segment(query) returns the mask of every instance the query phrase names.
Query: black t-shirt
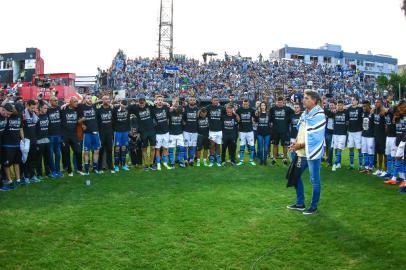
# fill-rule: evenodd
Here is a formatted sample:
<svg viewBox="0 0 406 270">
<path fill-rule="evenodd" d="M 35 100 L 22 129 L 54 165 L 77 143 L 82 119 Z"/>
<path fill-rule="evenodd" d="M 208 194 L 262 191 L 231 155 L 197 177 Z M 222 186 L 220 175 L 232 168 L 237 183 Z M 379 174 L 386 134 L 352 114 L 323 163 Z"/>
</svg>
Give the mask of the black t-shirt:
<svg viewBox="0 0 406 270">
<path fill-rule="evenodd" d="M 239 108 L 238 108 L 236 112 L 239 116 L 240 118 L 239 127 L 239 131 L 242 132 L 249 132 L 253 131 L 253 124 L 252 120 L 254 116 L 254 110 L 251 108 L 245 109 L 241 107 Z"/>
<path fill-rule="evenodd" d="M 286 106 L 280 107 L 275 107 L 277 106 L 270 108 L 270 117 L 273 128 L 273 131 L 279 133 L 286 133 L 289 131 L 289 127 L 291 115 L 294 111 L 292 109 Z"/>
<path fill-rule="evenodd" d="M 101 107 L 97 109 L 97 117 L 98 125 L 100 129 L 100 133 L 105 134 L 112 134 L 113 130 L 113 115 L 111 107 L 108 107 L 106 108 L 102 106 Z"/>
<path fill-rule="evenodd" d="M 61 119 L 60 108 L 59 106 L 55 107 L 56 108 L 50 107 L 48 108 L 47 112 L 49 119 L 49 136 L 60 136 L 62 135 L 61 126 Z"/>
<path fill-rule="evenodd" d="M 358 132 L 363 130 L 362 126 L 363 118 L 362 116 L 363 112 L 362 108 L 358 107 L 352 108 L 354 107 L 350 107 L 347 111 L 348 117 L 348 131 L 351 132 Z"/>
<path fill-rule="evenodd" d="M 209 105 L 207 108 L 209 121 L 209 130 L 214 132 L 221 131 L 222 129 L 222 116 L 225 112 L 225 109 L 221 106 L 220 105 L 216 106 Z"/>
<path fill-rule="evenodd" d="M 365 137 L 374 137 L 374 125 L 373 116 L 371 116 L 369 112 L 363 112 L 362 119 L 362 129 L 363 127 L 362 136 Z"/>
<path fill-rule="evenodd" d="M 113 123 L 114 131 L 121 132 L 129 132 L 131 128 L 130 123 L 130 114 L 128 110 L 128 109 L 115 108 L 113 111 Z"/>
<path fill-rule="evenodd" d="M 345 111 L 338 111 L 335 113 L 333 113 L 334 124 L 333 125 L 334 129 L 333 134 L 336 135 L 347 135 L 347 131 L 348 115 Z"/>
<path fill-rule="evenodd" d="M 48 137 L 49 123 L 49 118 L 47 114 L 41 114 L 38 116 L 38 120 L 36 128 L 37 128 L 37 140 L 40 140 Z"/>
<path fill-rule="evenodd" d="M 298 125 L 301 115 L 301 113 L 297 114 L 292 114 L 291 116 L 290 133 L 290 138 L 296 138 L 298 133 Z"/>
<path fill-rule="evenodd" d="M 169 121 L 169 133 L 172 135 L 177 135 L 182 134 L 183 130 L 182 127 L 182 123 L 183 117 L 182 113 L 178 113 L 174 111 L 169 113 L 170 116 Z"/>
<path fill-rule="evenodd" d="M 65 134 L 71 136 L 76 136 L 76 133 L 78 121 L 78 113 L 76 109 L 68 107 L 64 108 L 66 109 L 61 110 L 62 125 L 64 133 Z"/>
<path fill-rule="evenodd" d="M 86 133 L 98 132 L 99 131 L 96 116 L 96 109 L 94 105 L 79 104 L 81 105 L 78 108 L 78 112 L 79 118 L 85 117 L 85 121 L 83 123 L 86 127 L 87 128 L 83 131 Z"/>
<path fill-rule="evenodd" d="M 30 144 L 32 144 L 36 143 L 36 122 L 33 117 L 35 117 L 34 113 L 30 113 L 30 117 L 29 118 L 23 119 L 23 126 L 24 134 L 25 138 L 30 139 Z"/>
<path fill-rule="evenodd" d="M 19 145 L 20 141 L 21 141 L 20 130 L 23 126 L 22 120 L 22 116 L 20 115 L 13 115 L 7 119 L 7 123 L 3 134 L 3 145 Z"/>
<path fill-rule="evenodd" d="M 393 122 L 393 118 L 394 116 L 392 111 L 388 111 L 385 115 L 386 132 L 386 136 L 389 137 L 396 137 L 396 126 Z"/>
<path fill-rule="evenodd" d="M 201 117 L 198 118 L 198 134 L 199 134 L 205 137 L 208 137 L 209 133 L 209 121 L 207 116 L 203 118 Z"/>
<path fill-rule="evenodd" d="M 237 123 L 236 116 L 233 114 L 230 116 L 226 114 L 222 116 L 222 122 L 223 126 L 222 133 L 223 138 L 236 138 L 237 136 Z"/>
<path fill-rule="evenodd" d="M 184 108 L 183 119 L 185 122 L 184 131 L 187 132 L 192 133 L 196 133 L 197 131 L 198 126 L 197 125 L 198 114 L 199 108 L 198 110 L 197 106 L 193 107 L 187 106 Z"/>
<path fill-rule="evenodd" d="M 138 107 L 140 106 L 135 105 L 131 105 L 127 108 L 130 114 L 134 114 L 137 118 L 138 122 L 139 131 L 144 134 L 149 133 L 155 133 L 154 114 L 153 109 L 154 108 L 148 105 L 147 105 L 143 108 Z"/>
<path fill-rule="evenodd" d="M 385 117 L 380 115 L 381 114 L 373 114 L 374 128 L 374 136 L 382 139 L 383 138 L 385 137 Z"/>
<path fill-rule="evenodd" d="M 169 132 L 169 108 L 166 106 L 164 106 L 160 108 L 156 107 L 154 109 L 154 114 L 156 122 L 156 134 L 165 134 Z"/>
<path fill-rule="evenodd" d="M 271 126 L 269 114 L 265 112 L 261 112 L 257 118 L 256 116 L 256 120 L 258 124 L 257 133 L 257 134 L 262 136 L 266 136 L 271 134 Z"/>
</svg>

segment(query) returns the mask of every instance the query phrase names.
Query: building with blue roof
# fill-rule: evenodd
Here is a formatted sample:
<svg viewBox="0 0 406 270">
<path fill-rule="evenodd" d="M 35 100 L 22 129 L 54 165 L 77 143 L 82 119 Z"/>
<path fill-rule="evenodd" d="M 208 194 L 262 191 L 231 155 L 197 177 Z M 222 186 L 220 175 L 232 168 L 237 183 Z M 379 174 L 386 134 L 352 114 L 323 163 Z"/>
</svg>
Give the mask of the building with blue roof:
<svg viewBox="0 0 406 270">
<path fill-rule="evenodd" d="M 398 65 L 398 60 L 388 55 L 383 55 L 379 54 L 375 55 L 369 52 L 365 54 L 345 52 L 342 50 L 341 45 L 335 45 L 326 43 L 325 45 L 317 49 L 293 47 L 285 46 L 285 47 L 272 52 L 270 58 L 302 60 L 305 63 L 309 64 L 314 63 L 319 64 L 340 65 L 344 68 L 348 68 L 362 72 L 367 76 L 378 76 L 382 74 L 387 75 L 393 72 L 397 73 Z"/>
</svg>

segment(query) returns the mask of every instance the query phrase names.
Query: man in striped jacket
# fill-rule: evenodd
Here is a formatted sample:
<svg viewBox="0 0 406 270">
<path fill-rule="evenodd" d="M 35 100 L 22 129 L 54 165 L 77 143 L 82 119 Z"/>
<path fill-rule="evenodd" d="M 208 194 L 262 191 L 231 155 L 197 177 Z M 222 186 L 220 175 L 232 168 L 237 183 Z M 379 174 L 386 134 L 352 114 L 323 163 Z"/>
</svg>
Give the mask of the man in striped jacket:
<svg viewBox="0 0 406 270">
<path fill-rule="evenodd" d="M 321 185 L 320 184 L 320 173 L 321 161 L 324 151 L 324 146 L 326 119 L 323 109 L 317 104 L 321 101 L 319 95 L 316 91 L 306 90 L 304 97 L 304 104 L 305 110 L 300 118 L 298 126 L 299 126 L 298 133 L 296 141 L 291 144 L 290 149 L 291 151 L 295 151 L 298 157 L 298 168 L 300 165 L 300 174 L 296 188 L 296 203 L 287 207 L 288 209 L 302 211 L 304 215 L 309 215 L 317 213 L 317 209 L 320 196 Z M 302 175 L 306 168 L 309 168 L 310 180 L 313 188 L 311 204 L 308 209 L 305 208 L 304 187 L 302 179 Z"/>
</svg>

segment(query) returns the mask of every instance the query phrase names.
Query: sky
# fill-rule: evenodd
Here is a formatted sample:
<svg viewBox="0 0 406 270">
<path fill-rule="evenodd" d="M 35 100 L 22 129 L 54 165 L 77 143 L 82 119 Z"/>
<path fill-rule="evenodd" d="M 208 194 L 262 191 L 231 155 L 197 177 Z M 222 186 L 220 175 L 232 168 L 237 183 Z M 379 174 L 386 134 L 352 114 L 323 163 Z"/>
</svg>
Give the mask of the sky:
<svg viewBox="0 0 406 270">
<path fill-rule="evenodd" d="M 240 52 L 242 56 L 250 56 L 255 58 L 261 53 L 265 58 L 274 50 L 281 48 L 286 44 L 294 47 L 317 48 L 327 43 L 342 45 L 343 51 L 365 53 L 370 50 L 374 54 L 387 54 L 399 59 L 399 64 L 406 64 L 406 18 L 401 9 L 401 0 L 239 0 L 174 0 L 174 53 L 181 54 L 201 60 L 203 52 L 213 51 L 223 57 L 225 52 L 232 55 Z M 2 16 L 0 53 L 25 51 L 25 47 L 38 47 L 44 60 L 46 73 L 71 72 L 81 75 L 96 75 L 97 67 L 107 69 L 118 49 L 123 49 L 128 57 L 157 57 L 159 0 L 129 0 L 99 1 L 71 0 L 67 1 L 25 0 L 0 1 L 0 8 Z"/>
</svg>

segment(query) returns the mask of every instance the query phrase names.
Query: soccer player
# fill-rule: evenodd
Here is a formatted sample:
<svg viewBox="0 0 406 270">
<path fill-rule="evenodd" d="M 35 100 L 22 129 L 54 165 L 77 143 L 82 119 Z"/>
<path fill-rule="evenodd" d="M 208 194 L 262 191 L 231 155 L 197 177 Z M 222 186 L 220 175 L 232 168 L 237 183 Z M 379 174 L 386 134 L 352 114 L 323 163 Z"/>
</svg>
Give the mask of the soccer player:
<svg viewBox="0 0 406 270">
<path fill-rule="evenodd" d="M 406 127 L 406 101 L 402 100 L 398 105 L 394 114 L 393 121 L 395 123 L 396 137 L 396 150 L 392 178 L 385 181 L 384 183 L 387 184 L 396 185 L 398 180 L 401 181 L 404 177 L 404 158 L 405 142 L 404 138 Z"/>
<path fill-rule="evenodd" d="M 244 160 L 245 146 L 248 145 L 250 154 L 250 159 L 249 163 L 253 166 L 257 165 L 254 163 L 255 151 L 255 144 L 253 128 L 253 119 L 255 115 L 254 110 L 249 107 L 249 99 L 244 99 L 241 107 L 236 110 L 236 113 L 239 117 L 239 121 L 238 125 L 239 129 L 240 147 L 240 162 L 236 165 L 240 166 L 244 164 Z M 230 105 L 234 108 L 232 104 Z"/>
<path fill-rule="evenodd" d="M 328 166 L 332 166 L 333 161 L 333 156 L 332 139 L 334 131 L 334 119 L 332 115 L 328 116 L 326 110 L 325 111 L 327 119 L 326 130 L 325 141 L 326 145 L 325 149 L 327 160 L 327 162 Z M 336 111 L 336 104 L 335 102 L 331 102 L 328 106 L 329 106 L 329 111 L 335 113 Z"/>
<path fill-rule="evenodd" d="M 106 164 L 111 173 L 115 173 L 113 166 L 112 156 L 113 148 L 113 111 L 110 102 L 110 96 L 106 95 L 102 97 L 102 104 L 97 110 L 97 117 L 98 125 L 100 129 L 100 134 L 101 146 L 99 156 L 98 165 L 98 169 L 100 172 L 103 171 L 103 159 L 105 155 Z"/>
<path fill-rule="evenodd" d="M 186 153 L 189 153 L 189 165 L 193 165 L 194 161 L 197 143 L 198 131 L 198 123 L 197 125 L 198 117 L 198 112 L 199 110 L 196 104 L 196 97 L 188 97 L 188 105 L 184 107 L 183 118 L 184 123 L 183 133 L 184 141 L 186 149 Z"/>
<path fill-rule="evenodd" d="M 83 144 L 85 175 L 89 175 L 90 152 L 93 151 L 93 161 L 92 165 L 93 171 L 97 174 L 101 173 L 98 170 L 98 165 L 99 151 L 101 146 L 99 134 L 99 130 L 97 121 L 96 116 L 96 108 L 92 102 L 92 96 L 88 94 L 84 96 L 84 103 L 82 103 L 78 106 L 78 110 L 79 122 L 81 124 L 84 131 Z"/>
<path fill-rule="evenodd" d="M 216 159 L 216 163 L 218 167 L 221 167 L 220 150 L 222 142 L 222 117 L 224 114 L 224 108 L 220 105 L 218 96 L 213 96 L 211 104 L 207 107 L 209 122 L 209 129 L 210 151 L 210 160 L 209 167 L 212 167 L 215 159 Z"/>
<path fill-rule="evenodd" d="M 170 170 L 172 168 L 168 164 L 168 155 L 169 133 L 169 112 L 170 110 L 168 106 L 164 103 L 163 96 L 157 95 L 155 99 L 154 115 L 156 122 L 156 142 L 155 155 L 155 159 L 157 166 L 157 170 L 161 170 L 161 154 L 162 158 L 163 164 L 166 168 Z M 162 152 L 160 151 L 162 147 Z"/>
<path fill-rule="evenodd" d="M 60 107 L 58 104 L 58 100 L 56 96 L 50 96 L 50 105 L 47 111 L 49 119 L 49 128 L 48 132 L 50 141 L 51 155 L 51 167 L 53 176 L 58 177 L 64 176 L 63 175 L 60 170 L 61 156 L 61 145 L 62 139 L 61 120 Z"/>
<path fill-rule="evenodd" d="M 379 98 L 375 102 L 375 107 L 373 115 L 374 119 L 374 125 L 375 147 L 375 152 L 377 156 L 377 169 L 373 174 L 373 175 L 378 176 L 380 176 L 384 170 L 383 169 L 384 158 L 385 150 L 386 137 L 385 132 L 385 115 L 386 111 L 382 104 L 382 102 Z M 385 162 L 384 166 L 386 166 Z"/>
<path fill-rule="evenodd" d="M 301 115 L 302 114 L 300 105 L 298 104 L 300 103 L 295 103 L 294 106 L 294 112 L 295 113 L 291 114 L 290 125 L 290 133 L 289 131 L 290 137 L 290 142 L 292 145 L 295 141 L 296 143 L 296 139 L 298 132 L 298 126 Z M 291 151 L 291 155 L 292 161 L 296 154 L 294 151 Z"/>
<path fill-rule="evenodd" d="M 186 167 L 185 162 L 187 156 L 185 153 L 185 146 L 184 137 L 182 133 L 183 131 L 182 125 L 183 115 L 183 108 L 179 104 L 179 102 L 175 99 L 173 103 L 171 111 L 169 113 L 169 141 L 168 145 L 169 149 L 169 159 L 172 169 L 176 168 L 175 167 L 175 163 L 174 152 L 177 147 L 178 147 L 180 153 L 179 156 L 179 167 Z M 193 139 L 188 133 L 187 138 L 189 139 Z M 190 162 L 190 164 L 193 164 L 193 158 Z"/>
<path fill-rule="evenodd" d="M 228 149 L 229 157 L 232 165 L 235 165 L 236 159 L 236 151 L 237 129 L 237 125 L 240 120 L 238 114 L 233 113 L 234 108 L 232 104 L 228 104 L 226 107 L 226 112 L 222 118 L 222 141 L 223 139 L 222 146 L 222 155 L 221 153 L 222 165 L 225 166 L 226 164 L 226 153 Z"/>
<path fill-rule="evenodd" d="M 373 117 L 371 114 L 371 105 L 369 101 L 365 99 L 362 106 L 363 110 L 362 119 L 362 126 L 363 130 L 361 136 L 361 150 L 363 157 L 363 168 L 361 168 L 360 172 L 371 173 L 372 168 L 374 164 L 375 146 L 375 142 L 373 125 L 374 125 Z"/>
<path fill-rule="evenodd" d="M 4 107 L 8 114 L 7 123 L 5 127 L 2 139 L 2 163 L 5 173 L 7 180 L 2 184 L 7 188 L 14 188 L 14 186 L 11 177 L 11 172 L 10 167 L 14 166 L 14 171 L 16 179 L 15 185 L 21 184 L 20 176 L 20 164 L 22 157 L 20 149 L 20 141 L 24 139 L 24 134 L 22 120 L 22 115 L 18 113 L 14 106 L 7 102 Z"/>
<path fill-rule="evenodd" d="M 343 149 L 344 151 L 345 146 L 347 130 L 348 120 L 348 114 L 344 110 L 344 104 L 342 100 L 337 101 L 337 111 L 334 113 L 327 111 L 328 118 L 331 114 L 334 119 L 333 144 L 333 148 L 335 152 L 335 161 L 331 171 L 336 171 L 336 169 L 341 168 L 341 153 Z"/>
<path fill-rule="evenodd" d="M 386 173 L 384 170 L 380 176 L 388 179 L 392 177 L 393 169 L 397 147 L 396 146 L 396 126 L 394 120 L 394 112 L 393 107 L 390 107 L 388 111 L 386 112 L 385 117 L 385 124 L 386 142 L 385 146 L 386 164 Z"/>
<path fill-rule="evenodd" d="M 284 105 L 284 100 L 281 96 L 277 98 L 276 106 L 275 106 L 270 109 L 270 117 L 272 124 L 272 136 L 273 152 L 272 165 L 276 165 L 276 160 L 278 156 L 278 148 L 280 143 L 283 148 L 283 153 L 284 154 L 283 161 L 284 165 L 288 165 L 287 154 L 288 147 L 290 143 L 289 138 L 289 127 L 291 116 L 293 112 L 291 108 Z"/>
<path fill-rule="evenodd" d="M 82 154 L 80 149 L 81 145 L 79 139 L 77 135 L 77 128 L 79 121 L 78 110 L 77 112 L 78 105 L 78 101 L 76 97 L 71 97 L 68 106 L 61 107 L 61 115 L 63 131 L 62 142 L 62 148 L 64 167 L 66 170 L 67 168 L 68 176 L 72 177 L 73 173 L 71 161 L 71 156 L 70 149 L 72 149 L 77 168 L 79 174 L 83 175 L 82 170 Z"/>
<path fill-rule="evenodd" d="M 257 134 L 258 148 L 258 152 L 260 161 L 260 165 L 267 165 L 268 151 L 270 141 L 271 131 L 271 126 L 267 105 L 265 102 L 261 102 L 259 106 L 259 110 L 256 113 L 256 121 L 258 124 Z"/>
<path fill-rule="evenodd" d="M 207 161 L 208 154 L 210 149 L 209 134 L 209 121 L 207 116 L 207 112 L 206 108 L 202 108 L 199 112 L 198 125 L 198 130 L 197 151 L 197 164 L 196 164 L 199 168 L 200 164 L 201 152 L 203 149 L 203 162 L 204 166 L 208 166 Z"/>
<path fill-rule="evenodd" d="M 33 181 L 39 181 L 35 173 L 36 166 L 37 162 L 36 160 L 37 156 L 36 135 L 36 128 L 38 117 L 35 112 L 37 109 L 36 101 L 32 100 L 27 100 L 26 108 L 23 113 L 23 126 L 25 138 L 30 139 L 30 147 L 27 158 L 26 162 L 22 164 L 24 179 L 23 183 L 30 184 L 30 179 Z"/>
<path fill-rule="evenodd" d="M 49 119 L 47 113 L 48 105 L 42 101 L 39 101 L 39 112 L 37 126 L 37 154 L 38 152 L 37 161 L 37 171 L 38 181 L 41 179 L 44 165 L 45 173 L 49 178 L 52 178 L 51 170 L 50 165 L 51 165 L 50 158 L 50 142 L 48 136 L 49 123 Z"/>
<path fill-rule="evenodd" d="M 113 118 L 114 140 L 114 171 L 119 173 L 120 167 L 120 163 L 122 171 L 130 171 L 126 163 L 126 159 L 128 148 L 129 137 L 128 136 L 131 127 L 130 124 L 130 114 L 127 108 L 127 100 L 121 100 L 118 107 L 115 107 L 113 111 Z"/>
<path fill-rule="evenodd" d="M 347 111 L 348 115 L 348 139 L 347 146 L 349 149 L 350 165 L 349 169 L 352 170 L 354 169 L 354 148 L 358 149 L 358 154 L 359 168 L 363 167 L 362 166 L 361 142 L 362 128 L 362 120 L 363 109 L 358 106 L 359 101 L 357 96 L 353 96 L 351 100 L 352 103 L 350 109 L 349 107 Z"/>
<path fill-rule="evenodd" d="M 138 121 L 138 126 L 142 142 L 142 154 L 144 166 L 144 171 L 152 170 L 156 170 L 156 164 L 154 164 L 155 153 L 156 139 L 156 134 L 154 122 L 154 117 L 153 106 L 149 105 L 146 101 L 145 96 L 141 95 L 138 101 L 138 105 L 130 105 L 129 110 L 130 114 L 135 114 Z M 149 146 L 150 148 L 150 161 L 148 159 L 147 151 Z"/>
</svg>

